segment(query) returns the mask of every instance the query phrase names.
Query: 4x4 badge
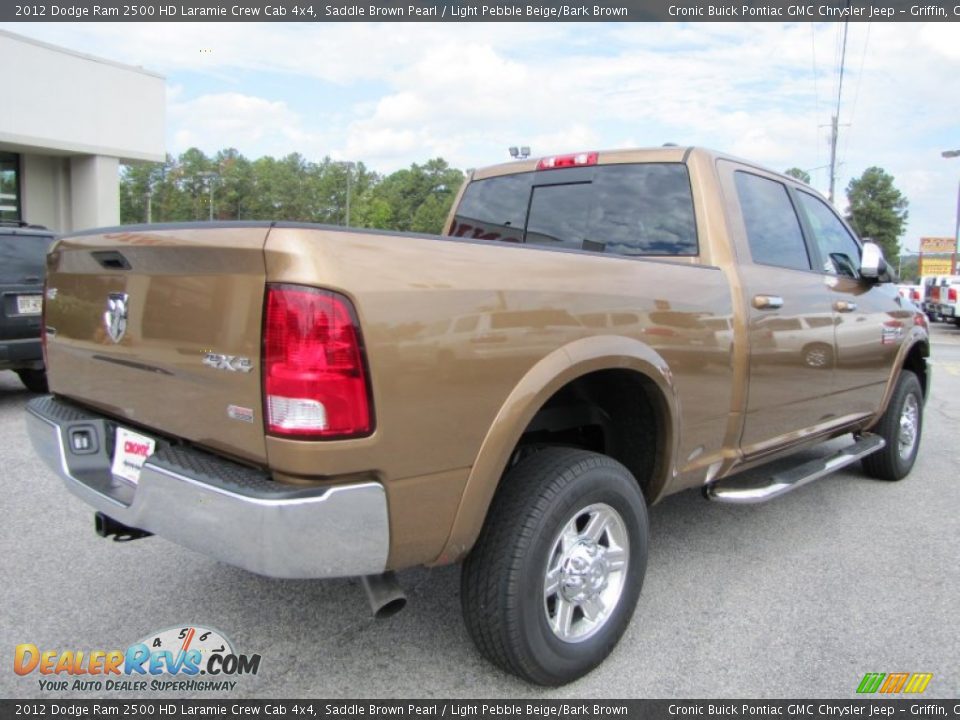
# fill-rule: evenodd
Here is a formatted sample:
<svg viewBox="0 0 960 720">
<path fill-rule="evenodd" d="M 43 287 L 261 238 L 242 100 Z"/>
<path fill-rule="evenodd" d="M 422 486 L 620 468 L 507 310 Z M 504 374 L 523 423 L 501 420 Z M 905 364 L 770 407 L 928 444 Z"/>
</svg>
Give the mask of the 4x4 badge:
<svg viewBox="0 0 960 720">
<path fill-rule="evenodd" d="M 109 293 L 107 303 L 107 309 L 103 317 L 107 333 L 114 343 L 119 343 L 123 338 L 126 331 L 128 310 L 127 305 L 129 296 L 125 293 Z"/>
</svg>

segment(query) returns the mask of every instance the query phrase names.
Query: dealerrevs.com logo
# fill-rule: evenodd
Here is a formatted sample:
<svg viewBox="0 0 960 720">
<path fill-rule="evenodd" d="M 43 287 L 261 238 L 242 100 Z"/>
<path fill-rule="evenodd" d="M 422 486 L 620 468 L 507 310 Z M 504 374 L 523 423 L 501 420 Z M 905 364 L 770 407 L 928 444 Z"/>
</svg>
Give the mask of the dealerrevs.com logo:
<svg viewBox="0 0 960 720">
<path fill-rule="evenodd" d="M 41 691 L 116 691 L 120 692 L 152 690 L 169 691 L 232 691 L 239 682 L 234 677 L 258 674 L 261 658 L 259 654 L 236 654 L 230 641 L 219 631 L 198 626 L 182 626 L 151 633 L 125 650 L 41 650 L 36 644 L 24 643 L 16 646 L 14 656 L 14 672 L 21 676 L 40 675 L 37 679 Z"/>
</svg>

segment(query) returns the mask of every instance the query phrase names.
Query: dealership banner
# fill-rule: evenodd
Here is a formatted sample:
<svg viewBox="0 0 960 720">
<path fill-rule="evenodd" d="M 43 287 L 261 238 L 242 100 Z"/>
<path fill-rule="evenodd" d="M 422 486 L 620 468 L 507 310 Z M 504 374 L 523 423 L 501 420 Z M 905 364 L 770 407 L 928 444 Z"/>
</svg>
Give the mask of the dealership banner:
<svg viewBox="0 0 960 720">
<path fill-rule="evenodd" d="M 960 0 L 936 0 L 920 3 L 898 0 L 829 1 L 787 0 L 591 0 L 587 2 L 547 0 L 352 0 L 194 0 L 189 2 L 96 0 L 39 1 L 35 2 L 0 2 L 0 21 L 49 22 L 212 21 L 249 22 L 425 21 L 433 22 L 562 21 L 582 22 L 605 21 L 780 21 L 803 22 L 848 21 L 860 22 L 925 21 L 951 22 L 960 20 Z"/>
<path fill-rule="evenodd" d="M 956 251 L 956 239 L 949 237 L 925 237 L 920 239 L 920 252 L 933 254 L 944 253 L 952 253 Z"/>
<path fill-rule="evenodd" d="M 557 718 L 561 720 L 595 720 L 605 718 L 628 718 L 632 720 L 653 720 L 677 718 L 764 718 L 773 717 L 809 720 L 813 718 L 878 718 L 917 717 L 960 718 L 960 700 L 922 701 L 919 696 L 911 700 L 785 700 L 767 701 L 745 700 L 530 700 L 518 699 L 496 700 L 269 700 L 135 700 L 72 700 L 0 701 L 0 717 L 11 718 L 32 716 L 55 720 L 63 718 L 98 718 L 124 715 L 140 718 L 176 719 L 201 716 L 229 718 L 269 717 L 290 719 L 302 717 L 377 720 L 381 718 L 430 719 L 495 718 L 499 720 L 515 720 L 531 718 Z"/>
<path fill-rule="evenodd" d="M 919 273 L 921 276 L 940 275 L 948 275 L 952 274 L 953 268 L 953 263 L 951 258 L 942 258 L 922 257 L 920 260 L 920 269 Z"/>
</svg>

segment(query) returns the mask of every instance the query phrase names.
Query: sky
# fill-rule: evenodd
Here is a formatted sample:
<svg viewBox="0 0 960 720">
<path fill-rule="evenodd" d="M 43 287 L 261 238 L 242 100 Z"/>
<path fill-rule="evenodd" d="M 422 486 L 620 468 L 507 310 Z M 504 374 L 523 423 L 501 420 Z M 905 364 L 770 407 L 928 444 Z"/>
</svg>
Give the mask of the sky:
<svg viewBox="0 0 960 720">
<path fill-rule="evenodd" d="M 839 82 L 843 25 L 799 23 L 610 23 L 208 23 L 0 23 L 7 31 L 163 74 L 167 85 L 167 152 L 176 155 L 194 145 L 209 154 L 233 146 L 249 158 L 298 152 L 310 159 L 360 160 L 375 171 L 388 172 L 439 156 L 462 169 L 506 161 L 510 145 L 529 145 L 534 156 L 576 151 L 679 144 L 704 146 L 741 156 L 780 171 L 795 166 L 811 172 L 813 186 L 825 193 L 829 184 L 829 124 L 840 103 L 836 205 L 844 210 L 846 184 L 872 165 L 888 171 L 911 205 L 904 246 L 916 251 L 920 237 L 953 235 L 958 203 L 959 159 L 942 159 L 941 151 L 960 149 L 960 31 L 954 23 L 849 23 L 842 86 Z"/>
</svg>

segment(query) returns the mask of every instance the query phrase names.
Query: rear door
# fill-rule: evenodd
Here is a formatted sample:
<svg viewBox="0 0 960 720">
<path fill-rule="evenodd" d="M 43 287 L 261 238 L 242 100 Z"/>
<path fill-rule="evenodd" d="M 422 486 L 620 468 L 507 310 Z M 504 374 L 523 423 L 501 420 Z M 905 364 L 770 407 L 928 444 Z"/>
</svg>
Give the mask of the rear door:
<svg viewBox="0 0 960 720">
<path fill-rule="evenodd" d="M 742 282 L 748 308 L 748 339 L 750 346 L 749 391 L 740 444 L 745 455 L 757 454 L 815 431 L 836 420 L 838 404 L 832 397 L 833 356 L 834 345 L 830 299 L 821 274 L 816 269 L 788 186 L 775 175 L 727 161 L 718 163 L 739 262 Z"/>
</svg>

